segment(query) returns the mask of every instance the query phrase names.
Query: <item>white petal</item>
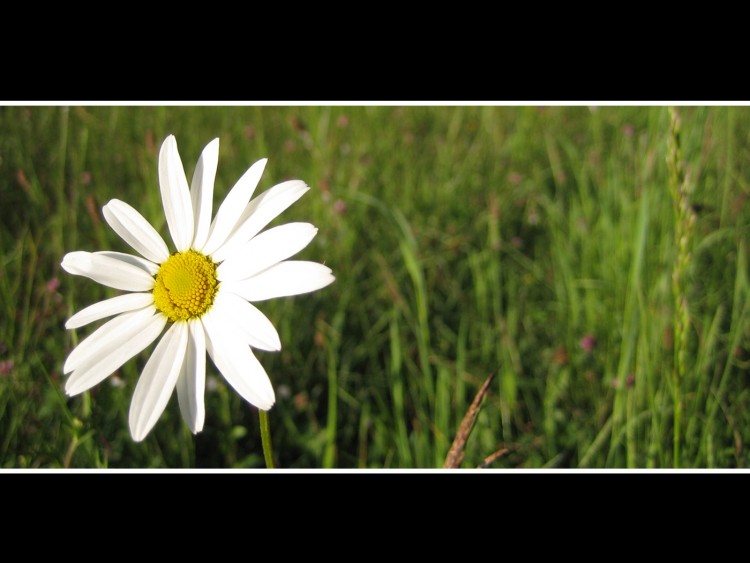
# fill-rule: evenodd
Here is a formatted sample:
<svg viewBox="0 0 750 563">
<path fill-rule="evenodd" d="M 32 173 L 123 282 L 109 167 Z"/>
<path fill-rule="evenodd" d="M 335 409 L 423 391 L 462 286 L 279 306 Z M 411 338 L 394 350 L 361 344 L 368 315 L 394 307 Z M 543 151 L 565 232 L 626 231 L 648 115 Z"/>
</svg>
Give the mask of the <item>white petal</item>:
<svg viewBox="0 0 750 563">
<path fill-rule="evenodd" d="M 76 251 L 65 255 L 61 264 L 64 270 L 71 274 L 85 276 L 104 285 L 118 289 L 133 291 L 147 291 L 152 289 L 154 285 L 154 279 L 141 268 L 110 255 L 80 251 Z"/>
<path fill-rule="evenodd" d="M 161 147 L 159 157 L 159 181 L 165 215 L 169 229 L 177 251 L 182 252 L 187 250 L 192 242 L 194 226 L 192 202 L 183 166 L 178 151 L 176 141 L 173 135 L 169 135 Z"/>
<path fill-rule="evenodd" d="M 289 223 L 265 231 L 240 247 L 237 251 L 218 266 L 217 271 L 217 276 L 220 281 L 241 280 L 252 276 L 295 254 L 307 246 L 319 229 L 308 223 Z"/>
<path fill-rule="evenodd" d="M 206 343 L 208 352 L 216 366 L 230 385 L 246 400 L 261 410 L 269 410 L 275 402 L 275 394 L 269 378 L 262 366 L 252 352 L 249 346 L 242 342 L 234 332 L 231 325 L 222 324 L 220 316 L 216 317 L 213 308 L 201 318 L 207 337 Z"/>
<path fill-rule="evenodd" d="M 232 325 L 244 342 L 255 348 L 268 351 L 277 351 L 281 349 L 281 345 L 279 335 L 272 323 L 262 312 L 242 298 L 234 293 L 219 290 L 214 302 L 215 318 L 220 318 L 223 325 Z"/>
<path fill-rule="evenodd" d="M 177 386 L 178 401 L 183 418 L 193 434 L 199 432 L 203 429 L 205 416 L 204 399 L 206 356 L 205 335 L 203 326 L 199 320 L 188 320 L 189 333 L 186 356 L 178 379 Z"/>
<path fill-rule="evenodd" d="M 291 180 L 279 184 L 265 191 L 249 203 L 241 216 L 235 229 L 224 244 L 211 255 L 215 261 L 219 262 L 224 260 L 233 253 L 234 249 L 248 241 L 261 231 L 264 227 L 296 201 L 310 189 L 305 183 L 299 180 Z"/>
<path fill-rule="evenodd" d="M 274 298 L 302 294 L 320 289 L 332 283 L 335 279 L 330 268 L 316 262 L 304 261 L 283 261 L 245 280 L 226 282 L 222 282 L 222 290 L 226 292 L 232 292 L 249 301 L 261 301 Z"/>
<path fill-rule="evenodd" d="M 121 313 L 143 308 L 154 303 L 153 296 L 151 293 L 130 293 L 121 295 L 95 303 L 78 312 L 69 318 L 65 325 L 67 329 L 77 328 L 98 320 Z"/>
<path fill-rule="evenodd" d="M 198 249 L 202 248 L 207 240 L 212 217 L 213 192 L 218 161 L 219 140 L 217 137 L 205 147 L 197 163 L 192 180 L 190 191 L 194 216 L 194 239 L 191 247 Z"/>
<path fill-rule="evenodd" d="M 144 258 L 130 254 L 112 251 L 98 251 L 93 253 L 93 254 L 117 259 L 137 267 L 141 269 L 150 276 L 155 276 L 159 270 L 159 265 Z"/>
<path fill-rule="evenodd" d="M 66 382 L 65 389 L 66 393 L 71 396 L 87 390 L 100 382 L 120 367 L 127 361 L 150 345 L 161 333 L 167 321 L 166 316 L 159 314 L 154 314 L 141 329 L 119 342 L 117 346 L 109 348 L 106 354 L 98 357 L 95 361 L 87 360 L 75 369 Z"/>
<path fill-rule="evenodd" d="M 259 181 L 268 160 L 264 158 L 253 164 L 237 182 L 231 190 L 219 208 L 211 228 L 208 240 L 201 250 L 205 255 L 210 255 L 224 243 L 229 235 L 234 229 L 238 221 L 249 201 Z"/>
<path fill-rule="evenodd" d="M 156 263 L 163 263 L 169 256 L 169 252 L 166 244 L 163 239 L 153 227 L 138 211 L 128 204 L 117 199 L 113 199 L 103 207 L 103 213 L 106 220 L 115 232 L 136 251 L 149 260 Z"/>
<path fill-rule="evenodd" d="M 153 427 L 164 410 L 174 389 L 184 361 L 187 348 L 188 332 L 188 326 L 186 322 L 176 322 L 164 335 L 154 350 L 145 366 L 134 391 L 129 412 L 129 424 L 132 436 L 135 441 L 142 441 Z"/>
<path fill-rule="evenodd" d="M 153 305 L 137 310 L 123 313 L 105 323 L 78 344 L 67 357 L 63 367 L 63 373 L 69 373 L 85 363 L 93 363 L 103 356 L 107 355 L 111 350 L 121 345 L 150 322 L 151 317 L 157 312 Z"/>
</svg>

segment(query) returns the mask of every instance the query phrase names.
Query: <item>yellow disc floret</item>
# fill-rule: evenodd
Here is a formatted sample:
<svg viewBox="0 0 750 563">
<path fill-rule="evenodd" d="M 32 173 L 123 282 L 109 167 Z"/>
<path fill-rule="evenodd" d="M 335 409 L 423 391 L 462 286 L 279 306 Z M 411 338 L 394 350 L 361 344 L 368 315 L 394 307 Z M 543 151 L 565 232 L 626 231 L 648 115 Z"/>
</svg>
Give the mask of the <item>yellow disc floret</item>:
<svg viewBox="0 0 750 563">
<path fill-rule="evenodd" d="M 157 274 L 153 291 L 155 306 L 160 311 L 172 322 L 183 321 L 201 316 L 209 310 L 213 302 L 218 286 L 216 271 L 216 265 L 211 259 L 199 252 L 192 250 L 172 254 L 161 266 Z"/>
</svg>

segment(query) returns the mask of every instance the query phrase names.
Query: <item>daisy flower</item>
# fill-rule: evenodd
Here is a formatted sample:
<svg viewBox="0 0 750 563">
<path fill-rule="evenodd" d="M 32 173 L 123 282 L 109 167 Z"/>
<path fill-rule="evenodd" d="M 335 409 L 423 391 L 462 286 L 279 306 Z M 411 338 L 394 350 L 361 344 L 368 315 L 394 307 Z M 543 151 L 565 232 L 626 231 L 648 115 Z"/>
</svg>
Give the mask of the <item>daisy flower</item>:
<svg viewBox="0 0 750 563">
<path fill-rule="evenodd" d="M 335 281 L 330 268 L 316 262 L 287 260 L 309 244 L 318 230 L 310 223 L 289 223 L 260 232 L 265 226 L 310 189 L 302 180 L 284 181 L 251 200 L 266 164 L 266 158 L 254 163 L 231 189 L 211 222 L 214 181 L 217 169 L 219 140 L 215 139 L 205 147 L 196 166 L 189 188 L 174 136 L 170 135 L 161 146 L 158 165 L 160 190 L 167 223 L 175 249 L 173 253 L 156 230 L 134 207 L 114 198 L 103 207 L 103 215 L 110 227 L 141 256 L 111 251 L 90 252 L 78 251 L 65 254 L 61 265 L 69 274 L 86 276 L 103 285 L 127 292 L 84 308 L 69 319 L 65 328 L 72 329 L 113 316 L 73 349 L 64 364 L 66 394 L 72 397 L 98 384 L 157 339 L 165 331 L 148 360 L 135 387 L 129 413 L 130 432 L 135 441 L 143 440 L 162 414 L 176 386 L 181 415 L 194 434 L 203 429 L 206 352 L 224 378 L 244 399 L 261 410 L 269 410 L 275 402 L 274 386 L 252 350 L 278 351 L 281 347 L 279 336 L 272 323 L 252 302 L 315 291 Z"/>
</svg>

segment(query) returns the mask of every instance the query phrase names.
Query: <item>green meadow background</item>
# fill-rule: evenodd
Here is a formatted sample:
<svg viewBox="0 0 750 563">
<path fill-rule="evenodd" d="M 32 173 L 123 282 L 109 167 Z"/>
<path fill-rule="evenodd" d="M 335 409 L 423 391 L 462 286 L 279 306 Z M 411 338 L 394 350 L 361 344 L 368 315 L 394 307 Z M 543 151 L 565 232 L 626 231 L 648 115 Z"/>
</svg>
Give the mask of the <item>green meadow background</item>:
<svg viewBox="0 0 750 563">
<path fill-rule="evenodd" d="M 748 268 L 750 169 L 750 107 L 528 107 L 0 107 L 0 468 L 263 468 L 258 412 L 229 388 L 209 361 L 205 430 L 194 437 L 181 420 L 175 395 L 151 434 L 140 444 L 131 440 L 126 422 L 133 388 L 148 355 L 145 351 L 89 392 L 69 399 L 63 392 L 62 363 L 74 345 L 102 323 L 67 332 L 63 323 L 74 312 L 117 292 L 61 271 L 61 257 L 71 250 L 130 250 L 103 221 L 101 207 L 112 197 L 131 203 L 169 240 L 158 189 L 157 156 L 162 139 L 174 132 L 189 179 L 202 148 L 214 137 L 221 138 L 215 205 L 256 159 L 270 158 L 256 195 L 285 179 L 302 178 L 313 189 L 271 224 L 308 220 L 320 228 L 317 237 L 297 258 L 327 263 L 338 280 L 316 293 L 258 303 L 280 332 L 282 351 L 256 353 L 274 384 L 278 401 L 269 414 L 275 464 L 283 468 L 440 468 L 475 395 L 490 375 L 495 373 L 462 450 L 461 468 L 746 468 L 750 443 L 750 340 Z"/>
</svg>

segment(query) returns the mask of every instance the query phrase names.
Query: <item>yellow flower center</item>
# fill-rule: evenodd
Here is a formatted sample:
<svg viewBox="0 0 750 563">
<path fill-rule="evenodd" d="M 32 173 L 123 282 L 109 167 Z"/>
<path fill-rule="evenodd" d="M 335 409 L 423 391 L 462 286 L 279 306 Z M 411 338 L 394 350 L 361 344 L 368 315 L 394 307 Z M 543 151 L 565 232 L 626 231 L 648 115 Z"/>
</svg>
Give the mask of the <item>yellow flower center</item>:
<svg viewBox="0 0 750 563">
<path fill-rule="evenodd" d="M 193 250 L 172 254 L 161 266 L 157 274 L 153 291 L 155 306 L 160 311 L 172 322 L 181 321 L 199 317 L 206 313 L 212 305 L 218 288 L 218 283 L 216 273 L 216 264 L 206 256 L 199 252 Z"/>
</svg>

